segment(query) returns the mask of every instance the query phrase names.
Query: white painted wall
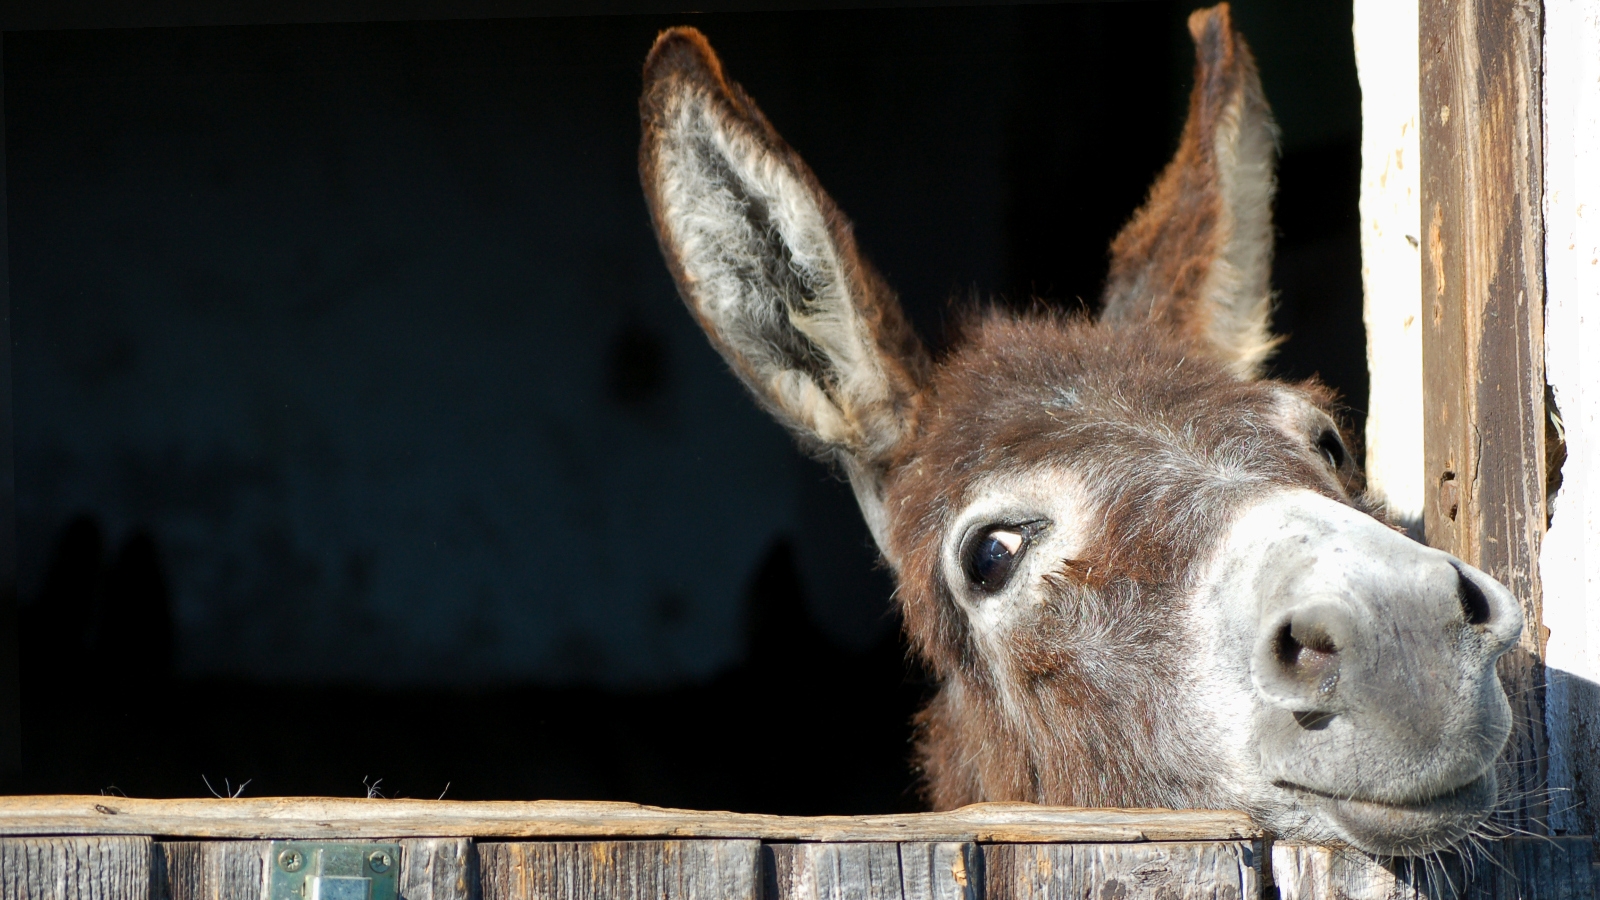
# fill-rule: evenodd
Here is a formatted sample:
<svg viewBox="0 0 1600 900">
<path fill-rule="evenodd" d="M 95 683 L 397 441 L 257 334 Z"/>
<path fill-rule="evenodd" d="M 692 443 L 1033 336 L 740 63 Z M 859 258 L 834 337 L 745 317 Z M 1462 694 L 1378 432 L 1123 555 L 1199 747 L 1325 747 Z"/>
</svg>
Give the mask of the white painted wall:
<svg viewBox="0 0 1600 900">
<path fill-rule="evenodd" d="M 1547 721 L 1551 747 L 1552 825 L 1564 831 L 1593 833 L 1596 829 L 1595 804 L 1600 804 L 1600 673 L 1600 0 L 1546 0 L 1544 111 L 1545 120 L 1546 372 L 1564 423 L 1568 458 L 1540 558 L 1544 624 L 1549 630 L 1546 658 L 1548 670 Z"/>
<path fill-rule="evenodd" d="M 1362 99 L 1362 164 L 1360 204 L 1368 356 L 1371 384 L 1366 437 L 1368 486 L 1386 499 L 1393 514 L 1420 528 L 1424 485 L 1421 350 L 1421 230 L 1418 119 L 1419 93 L 1418 54 L 1418 8 L 1416 0 L 1354 0 L 1354 39 Z"/>
</svg>

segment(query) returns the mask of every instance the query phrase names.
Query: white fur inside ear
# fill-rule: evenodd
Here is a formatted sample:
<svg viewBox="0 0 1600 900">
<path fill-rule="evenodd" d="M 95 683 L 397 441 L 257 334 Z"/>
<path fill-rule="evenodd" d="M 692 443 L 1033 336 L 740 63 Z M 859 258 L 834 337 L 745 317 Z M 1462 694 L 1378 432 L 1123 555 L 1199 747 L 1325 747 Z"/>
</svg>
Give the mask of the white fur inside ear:
<svg viewBox="0 0 1600 900">
<path fill-rule="evenodd" d="M 1223 209 L 1221 257 L 1213 264 L 1200 295 L 1209 315 L 1207 338 L 1237 376 L 1253 379 L 1277 342 L 1270 331 L 1271 294 L 1270 283 L 1273 243 L 1271 207 L 1275 186 L 1276 129 L 1262 99 L 1245 90 L 1229 104 L 1218 124 L 1213 144 Z"/>
<path fill-rule="evenodd" d="M 661 216 L 687 278 L 690 298 L 749 383 L 794 427 L 826 445 L 872 455 L 900 436 L 875 434 L 873 409 L 891 402 L 891 389 L 874 341 L 850 294 L 851 278 L 812 188 L 712 98 L 702 92 L 688 91 L 678 96 L 662 139 L 659 158 Z"/>
</svg>

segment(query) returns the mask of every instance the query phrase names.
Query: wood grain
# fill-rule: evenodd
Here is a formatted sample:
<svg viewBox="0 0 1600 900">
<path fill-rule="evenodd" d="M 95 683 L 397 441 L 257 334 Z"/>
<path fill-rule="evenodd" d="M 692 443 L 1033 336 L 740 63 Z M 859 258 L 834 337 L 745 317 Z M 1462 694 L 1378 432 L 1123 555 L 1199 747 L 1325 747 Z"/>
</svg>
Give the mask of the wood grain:
<svg viewBox="0 0 1600 900">
<path fill-rule="evenodd" d="M 401 900 L 480 900 L 480 882 L 476 849 L 470 839 L 451 837 L 401 840 L 401 868 L 398 887 Z"/>
<path fill-rule="evenodd" d="M 185 842 L 157 842 L 153 848 L 153 900 L 263 900 L 267 896 L 266 879 L 270 842 L 261 841 Z"/>
<path fill-rule="evenodd" d="M 0 835 L 59 834 L 124 834 L 203 838 L 280 839 L 334 839 L 423 837 L 578 838 L 596 837 L 756 839 L 778 841 L 962 841 L 1103 842 L 1252 839 L 1261 831 L 1240 811 L 1077 809 L 1018 803 L 976 804 L 946 813 L 863 816 L 794 817 L 674 810 L 623 803 L 554 801 L 508 802 L 301 798 L 150 800 L 88 796 L 0 797 Z"/>
<path fill-rule="evenodd" d="M 770 844 L 762 848 L 765 887 L 764 900 L 900 900 L 904 897 L 899 847 L 890 843 L 812 843 L 808 844 Z"/>
<path fill-rule="evenodd" d="M 1501 660 L 1500 673 L 1515 713 L 1516 727 L 1509 749 L 1513 825 L 1524 829 L 1543 821 L 1546 747 L 1543 723 L 1543 641 L 1537 561 L 1546 523 L 1544 442 L 1545 427 L 1541 92 L 1542 5 L 1536 0 L 1420 0 L 1420 99 L 1421 195 L 1424 230 L 1423 300 L 1424 458 L 1426 470 L 1424 524 L 1427 541 L 1490 573 L 1509 587 L 1522 604 L 1527 624 L 1521 643 Z"/>
<path fill-rule="evenodd" d="M 759 843 L 755 841 L 702 840 L 698 841 L 627 841 L 484 843 L 478 846 L 483 900 L 760 900 Z"/>
<path fill-rule="evenodd" d="M 1600 873 L 1596 872 L 1595 841 L 1590 837 L 1562 837 L 1553 839 L 1523 838 L 1500 842 L 1494 850 L 1501 866 L 1478 867 L 1478 880 L 1484 891 L 1483 896 L 1503 900 L 1522 897 L 1526 900 L 1592 900 L 1600 895 Z"/>
<path fill-rule="evenodd" d="M 905 898 L 938 898 L 942 900 L 980 900 L 984 896 L 985 872 L 982 848 L 974 843 L 925 842 L 899 844 Z"/>
<path fill-rule="evenodd" d="M 1302 845 L 1275 844 L 1272 854 L 1275 879 L 1281 900 L 1320 900 L 1329 896 L 1354 900 L 1580 900 L 1591 900 L 1598 894 L 1593 862 L 1593 839 L 1585 838 L 1523 838 L 1506 840 L 1464 857 L 1449 854 L 1426 862 L 1379 860 L 1358 852 Z"/>
<path fill-rule="evenodd" d="M 979 900 L 983 895 L 983 855 L 977 844 L 956 842 L 912 842 L 899 844 L 877 843 L 835 843 L 767 844 L 762 847 L 765 900 Z"/>
<path fill-rule="evenodd" d="M 90 837 L 0 838 L 0 900 L 147 900 L 151 895 L 152 845 L 148 838 L 125 836 L 95 836 Z"/>
<path fill-rule="evenodd" d="M 988 900 L 1082 900 L 1127 900 L 1150 897 L 1172 900 L 1253 900 L 1260 895 L 1254 848 L 1246 842 L 1193 842 L 1108 845 L 994 845 L 983 847 Z"/>
</svg>

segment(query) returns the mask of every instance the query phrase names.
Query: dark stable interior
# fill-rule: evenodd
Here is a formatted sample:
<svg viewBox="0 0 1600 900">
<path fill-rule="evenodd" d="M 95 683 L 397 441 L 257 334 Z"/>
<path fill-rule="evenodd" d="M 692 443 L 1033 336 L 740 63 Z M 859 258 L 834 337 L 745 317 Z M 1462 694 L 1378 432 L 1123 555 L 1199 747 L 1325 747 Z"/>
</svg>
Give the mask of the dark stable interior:
<svg viewBox="0 0 1600 900">
<path fill-rule="evenodd" d="M 655 247 L 636 174 L 638 69 L 656 31 L 695 24 L 854 221 L 858 238 L 936 349 L 965 305 L 1093 307 L 1113 237 L 1174 148 L 1192 74 L 1185 2 L 1122 3 L 10 32 L 4 36 L 4 126 L 13 365 L 22 763 L 0 771 L 0 791 L 187 797 L 215 794 L 622 800 L 681 807 L 800 814 L 917 810 L 911 717 L 932 688 L 901 640 L 884 573 L 844 483 L 801 454 L 739 389 L 685 314 Z M 1322 379 L 1341 391 L 1357 438 L 1367 405 L 1357 208 L 1359 117 L 1348 3 L 1240 0 L 1234 16 L 1255 50 L 1283 133 L 1277 213 L 1278 376 Z"/>
</svg>

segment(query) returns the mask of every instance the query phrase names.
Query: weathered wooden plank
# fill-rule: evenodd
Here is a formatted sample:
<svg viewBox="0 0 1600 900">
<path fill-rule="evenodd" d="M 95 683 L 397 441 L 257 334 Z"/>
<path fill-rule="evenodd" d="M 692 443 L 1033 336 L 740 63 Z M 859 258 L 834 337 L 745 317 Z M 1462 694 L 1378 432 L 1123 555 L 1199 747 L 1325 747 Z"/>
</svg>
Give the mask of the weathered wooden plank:
<svg viewBox="0 0 1600 900">
<path fill-rule="evenodd" d="M 128 836 L 95 836 L 87 837 L 14 838 L 0 839 L 0 900 L 149 900 L 151 895 L 152 845 L 148 838 Z"/>
<path fill-rule="evenodd" d="M 764 900 L 902 900 L 904 893 L 898 845 L 888 843 L 811 843 L 807 844 L 769 844 L 762 848 L 765 885 Z"/>
<path fill-rule="evenodd" d="M 1499 842 L 1494 849 L 1494 855 L 1500 864 L 1487 866 L 1480 862 L 1475 866 L 1474 896 L 1492 900 L 1590 900 L 1600 896 L 1600 881 L 1595 870 L 1594 839 L 1587 837 L 1562 837 L 1558 838 L 1519 838 Z"/>
<path fill-rule="evenodd" d="M 1420 99 L 1421 194 L 1424 229 L 1423 301 L 1424 453 L 1426 471 L 1424 523 L 1427 541 L 1485 570 L 1506 584 L 1521 601 L 1528 625 L 1519 646 L 1501 660 L 1500 675 L 1513 705 L 1516 727 L 1508 753 L 1518 783 L 1509 787 L 1511 823 L 1522 828 L 1544 820 L 1545 751 L 1540 593 L 1537 562 L 1546 524 L 1543 241 L 1541 101 L 1542 4 L 1536 0 L 1420 0 Z"/>
<path fill-rule="evenodd" d="M 977 900 L 983 896 L 983 856 L 978 844 L 959 842 L 908 842 L 899 844 L 881 843 L 829 843 L 769 844 L 762 846 L 765 900 Z"/>
<path fill-rule="evenodd" d="M 1391 865 L 1387 866 L 1369 856 L 1354 851 L 1277 843 L 1272 848 L 1272 869 L 1280 900 L 1322 900 L 1333 896 L 1350 900 L 1418 900 L 1427 896 L 1410 883 Z"/>
<path fill-rule="evenodd" d="M 899 844 L 905 898 L 939 898 L 943 900 L 980 900 L 984 895 L 985 872 L 982 849 L 977 844 L 960 842 L 923 842 Z"/>
<path fill-rule="evenodd" d="M 469 838 L 443 838 L 401 840 L 401 870 L 399 876 L 399 889 L 401 900 L 480 900 L 477 852 Z"/>
<path fill-rule="evenodd" d="M 152 896 L 155 900 L 263 900 L 267 896 L 266 879 L 270 841 L 225 841 L 203 842 L 185 841 L 181 842 L 158 842 L 153 846 L 154 880 Z"/>
<path fill-rule="evenodd" d="M 696 841 L 623 841 L 487 843 L 478 845 L 483 900 L 724 900 L 760 900 L 759 843 L 755 841 L 700 840 Z"/>
<path fill-rule="evenodd" d="M 523 802 L 300 798 L 149 800 L 87 796 L 0 797 L 0 835 L 57 834 L 125 834 L 205 838 L 344 839 L 442 836 L 520 838 L 719 838 L 785 841 L 961 841 L 1105 842 L 1252 839 L 1261 831 L 1240 811 L 1077 809 L 1018 803 L 975 804 L 951 812 L 901 815 L 797 817 L 674 810 L 623 803 L 548 801 Z"/>
<path fill-rule="evenodd" d="M 1170 900 L 1253 900 L 1260 894 L 1253 845 L 1243 842 L 1191 842 L 1106 845 L 1074 844 L 1038 845 L 990 845 L 984 847 L 985 887 L 988 900 L 1083 900 L 1126 900 L 1130 898 L 1155 897 Z"/>
<path fill-rule="evenodd" d="M 1593 900 L 1599 887 L 1594 871 L 1592 838 L 1520 838 L 1501 841 L 1463 855 L 1445 854 L 1425 860 L 1383 860 L 1352 851 L 1302 845 L 1275 844 L 1272 852 L 1275 880 L 1281 900 L 1321 900 L 1332 896 L 1352 900 L 1581 900 Z"/>
</svg>

